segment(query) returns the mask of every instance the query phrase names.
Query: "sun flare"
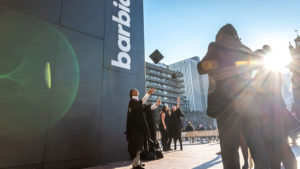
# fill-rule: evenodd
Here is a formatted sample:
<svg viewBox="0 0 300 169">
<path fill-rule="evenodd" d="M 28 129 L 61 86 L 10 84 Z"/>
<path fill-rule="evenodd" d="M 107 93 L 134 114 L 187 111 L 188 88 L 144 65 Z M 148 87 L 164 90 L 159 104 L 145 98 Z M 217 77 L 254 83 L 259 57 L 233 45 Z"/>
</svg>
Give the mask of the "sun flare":
<svg viewBox="0 0 300 169">
<path fill-rule="evenodd" d="M 289 71 L 287 67 L 291 61 L 291 56 L 290 56 L 288 51 L 283 51 L 274 49 L 273 51 L 268 54 L 264 56 L 263 65 L 264 63 L 265 68 L 276 71 L 285 72 Z"/>
</svg>

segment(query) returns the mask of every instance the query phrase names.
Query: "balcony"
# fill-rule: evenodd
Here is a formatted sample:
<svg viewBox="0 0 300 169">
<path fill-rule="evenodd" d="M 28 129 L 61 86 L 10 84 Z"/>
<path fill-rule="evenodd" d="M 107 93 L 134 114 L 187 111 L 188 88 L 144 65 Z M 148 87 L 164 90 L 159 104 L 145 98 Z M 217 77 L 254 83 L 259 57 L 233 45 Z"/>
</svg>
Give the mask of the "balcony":
<svg viewBox="0 0 300 169">
<path fill-rule="evenodd" d="M 184 85 L 182 84 L 176 83 L 175 81 L 175 83 L 171 81 L 163 79 L 164 80 L 159 80 L 154 78 L 148 77 L 146 77 L 146 80 L 149 81 L 155 82 L 167 85 L 172 86 L 179 88 L 184 88 Z"/>
<path fill-rule="evenodd" d="M 146 87 L 149 88 L 153 87 L 157 89 L 168 91 L 174 93 L 183 94 L 186 92 L 182 89 L 177 89 L 169 87 L 164 87 L 157 85 L 146 84 Z"/>
<path fill-rule="evenodd" d="M 177 103 L 177 101 L 167 100 L 161 100 L 162 103 L 174 104 L 175 106 Z M 154 102 L 156 102 L 158 100 L 150 98 L 147 100 Z"/>
<path fill-rule="evenodd" d="M 158 71 L 163 73 L 170 74 L 168 75 L 176 74 L 177 77 L 183 77 L 183 73 L 171 70 L 170 69 L 155 65 L 156 64 L 153 64 L 146 62 L 146 69 L 150 69 Z"/>
<path fill-rule="evenodd" d="M 165 94 L 164 94 L 160 92 L 157 91 L 151 95 L 157 96 L 166 97 L 177 99 L 177 97 L 180 97 L 181 100 L 186 99 L 186 96 L 180 95 Z"/>
<path fill-rule="evenodd" d="M 158 77 L 165 79 L 166 79 L 180 83 L 183 83 L 185 81 L 182 79 L 174 79 L 165 75 L 152 72 L 148 70 L 146 70 L 146 74 L 149 75 L 155 76 Z"/>
</svg>

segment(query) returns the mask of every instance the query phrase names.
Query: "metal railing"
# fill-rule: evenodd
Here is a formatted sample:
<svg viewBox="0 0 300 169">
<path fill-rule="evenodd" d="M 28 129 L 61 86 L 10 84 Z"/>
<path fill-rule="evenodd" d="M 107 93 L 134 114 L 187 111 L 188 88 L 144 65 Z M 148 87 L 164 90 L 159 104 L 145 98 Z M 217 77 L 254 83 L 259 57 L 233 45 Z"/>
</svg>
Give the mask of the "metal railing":
<svg viewBox="0 0 300 169">
<path fill-rule="evenodd" d="M 219 133 L 217 129 L 215 130 L 208 130 L 194 131 L 182 132 L 181 135 L 182 138 L 195 138 L 210 137 L 218 137 L 219 135 Z M 160 131 L 157 131 L 156 133 L 156 137 L 159 141 L 161 139 L 161 135 Z"/>
</svg>

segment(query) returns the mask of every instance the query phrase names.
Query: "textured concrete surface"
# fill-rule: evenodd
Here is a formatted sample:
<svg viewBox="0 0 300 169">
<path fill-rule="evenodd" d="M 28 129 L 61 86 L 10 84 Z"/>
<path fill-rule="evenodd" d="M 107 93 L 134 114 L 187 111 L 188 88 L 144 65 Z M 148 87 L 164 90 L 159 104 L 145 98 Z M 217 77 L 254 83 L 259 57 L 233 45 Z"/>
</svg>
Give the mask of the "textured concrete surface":
<svg viewBox="0 0 300 169">
<path fill-rule="evenodd" d="M 216 152 L 220 151 L 219 143 L 200 144 L 198 143 L 190 144 L 187 142 L 184 143 L 183 151 L 172 151 L 164 153 L 164 157 L 163 159 L 147 162 L 145 162 L 146 166 L 145 169 L 209 169 L 222 169 L 222 160 L 220 155 L 216 155 Z M 89 168 L 90 169 L 131 169 L 131 163 L 128 161 L 124 162 L 118 162 L 105 165 L 101 165 L 97 167 Z M 300 161 L 300 147 L 294 146 L 293 149 L 294 152 L 297 157 L 298 161 Z M 241 166 L 243 163 L 243 159 L 241 155 L 240 156 Z"/>
</svg>

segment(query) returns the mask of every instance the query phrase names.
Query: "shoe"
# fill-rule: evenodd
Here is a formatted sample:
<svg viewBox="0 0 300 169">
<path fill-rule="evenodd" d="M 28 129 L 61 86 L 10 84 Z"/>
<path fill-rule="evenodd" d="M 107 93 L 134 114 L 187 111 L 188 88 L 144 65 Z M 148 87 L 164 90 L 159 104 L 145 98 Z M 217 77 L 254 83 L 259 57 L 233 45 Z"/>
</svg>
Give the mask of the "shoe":
<svg viewBox="0 0 300 169">
<path fill-rule="evenodd" d="M 221 151 L 216 153 L 217 155 L 221 155 Z"/>
<path fill-rule="evenodd" d="M 144 163 L 140 163 L 141 166 L 144 167 L 145 167 L 145 164 Z"/>
<path fill-rule="evenodd" d="M 135 169 L 146 169 L 140 165 L 137 166 L 132 168 Z"/>
<path fill-rule="evenodd" d="M 249 169 L 249 168 L 248 164 L 244 164 L 242 168 L 243 169 Z"/>
<path fill-rule="evenodd" d="M 174 149 L 170 148 L 167 150 L 171 151 Z"/>
</svg>

